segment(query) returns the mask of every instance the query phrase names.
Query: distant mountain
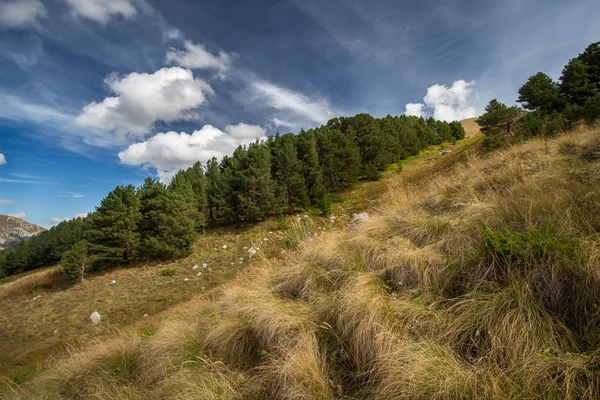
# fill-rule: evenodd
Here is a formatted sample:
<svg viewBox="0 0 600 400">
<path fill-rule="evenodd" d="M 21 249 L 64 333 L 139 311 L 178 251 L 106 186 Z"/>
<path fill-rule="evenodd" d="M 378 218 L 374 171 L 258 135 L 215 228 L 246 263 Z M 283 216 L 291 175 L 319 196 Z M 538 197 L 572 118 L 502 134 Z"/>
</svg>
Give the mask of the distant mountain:
<svg viewBox="0 0 600 400">
<path fill-rule="evenodd" d="M 17 244 L 22 241 L 30 238 L 45 230 L 44 228 L 14 217 L 4 215 L 0 215 L 0 250 L 4 250 Z"/>
</svg>

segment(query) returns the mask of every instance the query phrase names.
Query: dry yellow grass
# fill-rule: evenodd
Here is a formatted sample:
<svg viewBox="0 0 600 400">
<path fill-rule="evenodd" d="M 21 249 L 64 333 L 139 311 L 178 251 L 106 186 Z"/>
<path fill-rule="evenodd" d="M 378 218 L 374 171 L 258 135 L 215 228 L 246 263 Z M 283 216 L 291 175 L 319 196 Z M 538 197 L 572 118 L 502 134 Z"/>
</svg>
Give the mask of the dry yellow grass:
<svg viewBox="0 0 600 400">
<path fill-rule="evenodd" d="M 293 399 L 539 399 L 596 399 L 600 394 L 600 339 L 597 306 L 600 302 L 600 253 L 598 243 L 600 227 L 600 160 L 596 155 L 600 129 L 583 129 L 546 142 L 535 140 L 483 157 L 465 153 L 448 168 L 447 159 L 420 171 L 397 175 L 371 218 L 356 228 L 305 239 L 295 252 L 280 260 L 266 260 L 203 297 L 186 304 L 147 337 L 131 331 L 60 360 L 29 383 L 6 392 L 17 398 L 53 398 L 53 392 L 66 398 Z"/>
<path fill-rule="evenodd" d="M 67 280 L 60 267 L 50 267 L 20 276 L 11 277 L 10 281 L 0 285 L 0 301 L 10 298 L 28 296 L 37 291 L 47 289 L 60 288 L 67 285 Z"/>
</svg>

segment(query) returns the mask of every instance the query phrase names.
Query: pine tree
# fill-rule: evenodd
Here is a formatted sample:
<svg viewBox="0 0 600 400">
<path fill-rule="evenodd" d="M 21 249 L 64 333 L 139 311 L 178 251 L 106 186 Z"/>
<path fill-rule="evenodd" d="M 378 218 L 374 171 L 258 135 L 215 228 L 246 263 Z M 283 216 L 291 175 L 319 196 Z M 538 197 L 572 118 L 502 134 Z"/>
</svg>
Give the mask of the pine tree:
<svg viewBox="0 0 600 400">
<path fill-rule="evenodd" d="M 272 211 L 275 204 L 275 183 L 271 177 L 271 157 L 266 144 L 257 141 L 249 145 L 243 157 L 240 152 L 239 168 L 236 175 L 237 181 L 239 185 L 238 199 L 239 203 L 239 216 L 245 220 L 255 220 L 259 218 L 263 219 Z"/>
<path fill-rule="evenodd" d="M 483 133 L 487 135 L 493 135 L 502 132 L 507 132 L 511 135 L 513 135 L 511 128 L 517 117 L 521 114 L 521 110 L 517 106 L 508 107 L 494 98 L 485 108 L 485 113 L 475 121 L 480 126 Z"/>
<path fill-rule="evenodd" d="M 286 210 L 291 210 L 295 207 L 299 207 L 304 208 L 308 206 L 309 202 L 304 179 L 302 175 L 302 164 L 299 159 L 295 144 L 295 137 L 292 133 L 281 136 L 277 136 L 271 143 L 272 159 L 272 175 L 276 182 L 276 187 L 277 195 Z"/>
<path fill-rule="evenodd" d="M 326 188 L 334 191 L 346 188 L 357 181 L 360 173 L 361 161 L 360 151 L 357 145 L 347 136 L 337 129 L 332 129 L 325 126 L 314 130 L 319 158 L 319 163 L 323 178 L 323 183 Z"/>
<path fill-rule="evenodd" d="M 588 78 L 589 82 L 594 86 L 596 91 L 600 93 L 600 42 L 596 42 L 589 45 L 578 57 L 581 62 L 587 66 L 587 70 Z"/>
<path fill-rule="evenodd" d="M 302 130 L 298 135 L 297 141 L 298 157 L 302 163 L 302 175 L 304 179 L 311 204 L 316 205 L 323 202 L 326 192 L 323 184 L 316 141 L 313 130 L 307 131 Z"/>
<path fill-rule="evenodd" d="M 89 233 L 92 253 L 98 255 L 99 259 L 107 263 L 119 265 L 133 261 L 137 255 L 140 237 L 138 230 L 138 225 L 141 217 L 139 200 L 135 188 L 131 185 L 117 187 L 104 198 L 91 219 L 91 228 Z"/>
<path fill-rule="evenodd" d="M 449 125 L 452 132 L 452 135 L 455 140 L 460 140 L 465 138 L 466 132 L 463 126 L 460 122 L 456 121 L 452 121 Z"/>
<path fill-rule="evenodd" d="M 586 101 L 596 93 L 596 85 L 590 80 L 589 67 L 578 58 L 575 58 L 570 60 L 563 70 L 560 79 L 560 93 L 563 97 L 566 103 L 570 105 L 584 106 Z"/>
<path fill-rule="evenodd" d="M 535 111 L 539 111 L 545 113 L 550 113 L 561 109 L 560 102 L 560 92 L 558 84 L 554 82 L 551 78 L 542 72 L 539 72 L 535 75 L 531 76 L 525 84 L 518 90 L 519 96 L 517 102 L 521 103 L 524 109 Z"/>
<path fill-rule="evenodd" d="M 84 282 L 85 272 L 85 267 L 87 263 L 89 242 L 82 240 L 73 245 L 72 248 L 64 253 L 61 259 L 61 266 L 70 279 L 74 280 L 81 276 L 82 283 Z"/>
<path fill-rule="evenodd" d="M 206 184 L 206 205 L 208 212 L 208 218 L 214 222 L 219 218 L 219 210 L 222 210 L 224 206 L 224 186 L 223 177 L 219 163 L 215 157 L 207 161 L 205 174 Z"/>
<path fill-rule="evenodd" d="M 148 214 L 144 215 L 143 219 L 147 226 L 154 228 L 142 234 L 143 242 L 144 256 L 153 259 L 169 259 L 181 257 L 191 253 L 192 246 L 196 239 L 196 228 L 199 217 L 195 192 L 190 182 L 180 177 L 175 184 L 171 184 L 168 189 L 159 191 L 148 203 L 150 210 Z M 141 208 L 146 208 L 143 199 Z"/>
<path fill-rule="evenodd" d="M 191 185 L 193 190 L 197 208 L 198 210 L 198 215 L 197 226 L 199 229 L 204 227 L 206 223 L 205 209 L 207 208 L 207 182 L 204 170 L 200 162 L 196 162 L 193 166 L 184 171 L 184 175 L 186 179 Z"/>
</svg>

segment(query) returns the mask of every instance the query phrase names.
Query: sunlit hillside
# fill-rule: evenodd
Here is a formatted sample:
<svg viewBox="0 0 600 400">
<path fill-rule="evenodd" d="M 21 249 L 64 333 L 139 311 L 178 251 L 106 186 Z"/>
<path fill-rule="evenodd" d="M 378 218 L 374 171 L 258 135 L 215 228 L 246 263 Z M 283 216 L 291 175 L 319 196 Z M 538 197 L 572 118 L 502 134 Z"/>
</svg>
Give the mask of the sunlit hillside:
<svg viewBox="0 0 600 400">
<path fill-rule="evenodd" d="M 471 154 L 466 161 L 439 169 L 429 167 L 393 178 L 379 205 L 370 209 L 368 221 L 304 240 L 296 251 L 287 252 L 282 259 L 266 259 L 205 296 L 197 297 L 150 331 L 133 327 L 56 361 L 27 384 L 5 391 L 15 398 L 169 398 L 235 399 L 436 398 L 597 398 L 600 394 L 596 349 L 599 345 L 597 313 L 600 294 L 598 231 L 600 224 L 597 194 L 600 189 L 600 129 L 582 129 L 545 142 L 536 139 L 484 157 Z"/>
</svg>

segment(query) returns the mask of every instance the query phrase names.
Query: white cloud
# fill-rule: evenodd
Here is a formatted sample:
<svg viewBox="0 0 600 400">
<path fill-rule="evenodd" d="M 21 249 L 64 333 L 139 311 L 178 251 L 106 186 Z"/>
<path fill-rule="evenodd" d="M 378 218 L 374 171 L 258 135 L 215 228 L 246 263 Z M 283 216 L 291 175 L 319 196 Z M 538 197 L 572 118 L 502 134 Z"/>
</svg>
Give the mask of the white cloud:
<svg viewBox="0 0 600 400">
<path fill-rule="evenodd" d="M 5 0 L 0 2 L 0 29 L 35 27 L 39 26 L 39 20 L 47 15 L 47 10 L 41 1 L 37 0 Z"/>
<path fill-rule="evenodd" d="M 112 16 L 119 15 L 127 19 L 132 18 L 137 12 L 137 11 L 133 4 L 134 0 L 64 0 L 71 8 L 71 12 L 74 18 L 86 18 L 95 21 L 99 23 L 106 24 Z"/>
<path fill-rule="evenodd" d="M 219 71 L 223 74 L 229 69 L 232 60 L 232 56 L 220 50 L 218 57 L 209 52 L 201 45 L 194 44 L 188 40 L 184 42 L 185 50 L 181 50 L 173 48 L 169 49 L 166 55 L 166 61 L 168 64 L 172 64 L 191 69 L 214 69 Z"/>
<path fill-rule="evenodd" d="M 84 196 L 83 194 L 72 192 L 62 192 L 58 194 L 58 197 L 77 198 L 83 198 Z"/>
<path fill-rule="evenodd" d="M 474 81 L 468 82 L 462 80 L 458 80 L 453 83 L 451 87 L 437 84 L 428 88 L 424 101 L 426 105 L 434 110 L 433 118 L 446 121 L 460 120 L 476 116 L 476 112 L 475 108 L 469 105 L 470 98 L 472 93 L 472 87 L 475 83 Z"/>
<path fill-rule="evenodd" d="M 205 162 L 212 157 L 220 158 L 233 152 L 237 146 L 250 143 L 256 140 L 265 138 L 265 129 L 259 126 L 241 123 L 237 125 L 228 125 L 222 130 L 210 125 L 206 125 L 190 134 L 183 132 L 179 133 L 173 132 L 160 133 L 143 142 L 133 144 L 118 154 L 121 163 L 129 165 L 139 165 L 145 168 L 155 168 L 161 181 L 169 181 L 176 172 L 192 165 L 197 161 Z"/>
<path fill-rule="evenodd" d="M 424 109 L 425 105 L 421 103 L 407 103 L 405 107 L 405 115 L 410 116 L 424 117 L 425 113 Z"/>
<path fill-rule="evenodd" d="M 191 71 L 179 67 L 161 68 L 152 74 L 142 73 L 133 73 L 123 76 L 112 74 L 105 79 L 105 83 L 116 96 L 105 98 L 100 104 L 94 101 L 83 108 L 83 112 L 75 119 L 76 125 L 86 127 L 94 128 L 104 131 L 113 131 L 120 135 L 130 134 L 138 137 L 143 136 L 149 132 L 157 121 L 171 122 L 178 120 L 196 120 L 201 118 L 196 109 L 207 101 L 207 95 L 215 94 L 213 90 L 203 79 L 194 78 Z"/>
<path fill-rule="evenodd" d="M 446 121 L 462 120 L 468 118 L 475 117 L 477 114 L 476 110 L 471 104 L 473 92 L 474 81 L 468 82 L 461 80 L 456 80 L 450 88 L 445 85 L 436 84 L 429 87 L 424 98 L 424 104 L 416 103 L 410 103 L 406 105 L 406 115 L 411 115 L 424 116 L 426 110 L 431 110 L 435 119 Z"/>
<path fill-rule="evenodd" d="M 22 212 L 18 213 L 12 214 L 10 214 L 8 216 L 16 218 L 23 219 L 26 217 L 26 213 Z"/>
<path fill-rule="evenodd" d="M 0 177 L 0 182 L 9 183 L 14 183 L 33 184 L 37 184 L 52 185 L 57 184 L 56 182 L 40 181 L 23 180 L 19 179 L 11 179 Z"/>
<path fill-rule="evenodd" d="M 9 199 L 4 199 L 0 198 L 0 205 L 7 205 L 14 204 L 14 201 Z"/>
<path fill-rule="evenodd" d="M 262 100 L 269 106 L 281 112 L 282 114 L 273 119 L 276 125 L 287 126 L 300 126 L 304 123 L 313 125 L 324 123 L 336 115 L 332 106 L 325 99 L 313 99 L 307 96 L 262 80 L 251 82 L 250 86 L 255 98 Z"/>
<path fill-rule="evenodd" d="M 0 165 L 5 165 L 7 163 L 4 154 L 0 153 Z"/>
<path fill-rule="evenodd" d="M 75 215 L 71 217 L 61 217 L 63 218 L 55 217 L 51 218 L 50 222 L 53 224 L 58 224 L 64 221 L 68 221 L 74 219 L 80 218 L 84 218 L 88 216 L 90 214 L 88 213 L 80 213 Z"/>
</svg>

